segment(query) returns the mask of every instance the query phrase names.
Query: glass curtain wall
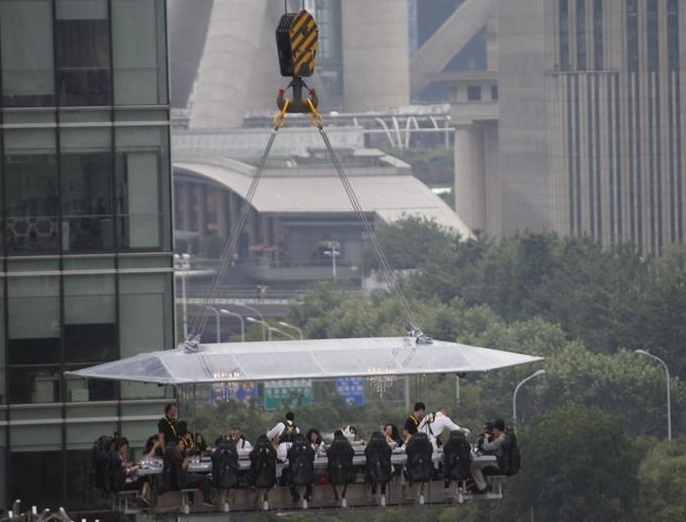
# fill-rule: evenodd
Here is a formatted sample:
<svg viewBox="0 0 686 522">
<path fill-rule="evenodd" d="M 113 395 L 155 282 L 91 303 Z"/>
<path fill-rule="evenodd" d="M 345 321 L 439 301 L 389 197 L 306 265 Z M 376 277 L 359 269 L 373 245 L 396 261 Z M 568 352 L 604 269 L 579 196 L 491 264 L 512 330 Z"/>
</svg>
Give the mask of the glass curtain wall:
<svg viewBox="0 0 686 522">
<path fill-rule="evenodd" d="M 7 506 L 7 499 L 22 498 L 23 504 L 54 509 L 62 505 L 71 512 L 106 508 L 89 486 L 91 447 L 98 436 L 118 431 L 129 438 L 138 455 L 146 437 L 156 431 L 156 422 L 170 391 L 156 386 L 132 385 L 64 378 L 64 372 L 148 350 L 173 347 L 173 295 L 171 202 L 165 0 L 0 0 L 0 265 L 2 272 L 0 308 L 0 508 Z"/>
</svg>

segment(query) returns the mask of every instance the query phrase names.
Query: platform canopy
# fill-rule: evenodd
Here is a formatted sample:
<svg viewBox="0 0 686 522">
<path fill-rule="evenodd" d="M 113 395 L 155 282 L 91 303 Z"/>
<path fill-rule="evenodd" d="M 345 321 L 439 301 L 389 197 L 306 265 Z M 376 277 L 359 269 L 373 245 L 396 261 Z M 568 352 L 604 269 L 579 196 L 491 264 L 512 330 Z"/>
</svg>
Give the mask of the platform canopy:
<svg viewBox="0 0 686 522">
<path fill-rule="evenodd" d="M 181 347 L 172 350 L 143 353 L 121 360 L 105 363 L 65 374 L 86 378 L 177 385 L 187 384 L 295 379 L 326 379 L 340 377 L 364 377 L 427 374 L 484 372 L 543 360 L 538 357 L 435 340 L 430 344 L 417 344 L 414 338 L 398 337 L 394 338 L 364 338 L 204 344 L 195 353 Z"/>
</svg>

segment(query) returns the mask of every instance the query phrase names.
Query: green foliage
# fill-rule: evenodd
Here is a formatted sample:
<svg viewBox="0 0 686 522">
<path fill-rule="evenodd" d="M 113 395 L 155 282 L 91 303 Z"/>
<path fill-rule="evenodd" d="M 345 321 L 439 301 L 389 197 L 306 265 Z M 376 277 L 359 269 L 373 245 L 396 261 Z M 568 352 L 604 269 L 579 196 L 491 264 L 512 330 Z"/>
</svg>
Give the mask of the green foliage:
<svg viewBox="0 0 686 522">
<path fill-rule="evenodd" d="M 508 500 L 502 507 L 502 511 L 489 520 L 513 520 L 511 515 L 503 519 L 503 513 L 514 512 L 514 521 L 530 521 L 533 506 L 536 520 L 562 522 L 602 522 L 624 518 L 632 509 L 638 489 L 636 474 L 641 456 L 637 447 L 622 427 L 619 419 L 600 410 L 588 410 L 575 407 L 567 407 L 558 409 L 541 417 L 521 435 L 521 446 L 523 469 L 508 485 Z"/>
<path fill-rule="evenodd" d="M 646 520 L 650 519 L 662 522 L 681 522 L 686 519 L 686 499 L 683 494 L 686 489 L 686 440 L 681 440 L 670 443 L 666 442 L 658 443 L 650 442 L 654 445 L 641 464 L 638 473 L 640 502 L 636 504 L 637 515 L 636 520 Z"/>
</svg>

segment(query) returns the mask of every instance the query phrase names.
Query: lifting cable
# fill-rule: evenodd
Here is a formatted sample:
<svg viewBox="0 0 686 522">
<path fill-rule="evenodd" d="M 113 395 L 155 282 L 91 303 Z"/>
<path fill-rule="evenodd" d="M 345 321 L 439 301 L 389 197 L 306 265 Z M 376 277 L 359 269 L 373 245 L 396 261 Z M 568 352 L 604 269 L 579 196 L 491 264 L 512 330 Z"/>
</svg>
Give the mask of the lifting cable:
<svg viewBox="0 0 686 522">
<path fill-rule="evenodd" d="M 209 318 L 209 305 L 218 295 L 221 285 L 234 257 L 239 239 L 251 208 L 251 204 L 262 176 L 270 152 L 278 132 L 285 122 L 285 115 L 289 104 L 288 99 L 284 106 L 274 118 L 273 122 L 274 126 L 269 138 L 265 149 L 261 157 L 239 213 L 233 232 L 222 253 L 219 262 L 217 272 L 213 280 L 209 291 L 204 298 L 201 304 L 203 309 L 201 314 L 194 320 L 188 337 L 185 341 L 186 349 L 197 349 L 203 332 Z"/>
</svg>

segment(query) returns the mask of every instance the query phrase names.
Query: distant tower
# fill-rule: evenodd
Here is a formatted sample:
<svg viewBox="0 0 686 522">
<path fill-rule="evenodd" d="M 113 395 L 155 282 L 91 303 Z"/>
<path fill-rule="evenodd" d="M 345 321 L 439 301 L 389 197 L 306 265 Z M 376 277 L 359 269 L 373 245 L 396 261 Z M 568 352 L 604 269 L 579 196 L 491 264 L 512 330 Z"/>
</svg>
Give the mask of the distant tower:
<svg viewBox="0 0 686 522">
<path fill-rule="evenodd" d="M 269 0 L 215 0 L 213 7 L 203 55 L 198 72 L 198 78 L 194 90 L 189 125 L 193 128 L 229 128 L 242 126 L 244 114 L 248 106 L 255 62 L 262 39 L 267 6 Z"/>
<path fill-rule="evenodd" d="M 408 0 L 346 0 L 341 2 L 343 34 L 342 32 L 344 81 L 344 109 L 350 111 L 360 111 L 406 105 L 410 103 L 409 64 L 408 6 Z"/>
</svg>

